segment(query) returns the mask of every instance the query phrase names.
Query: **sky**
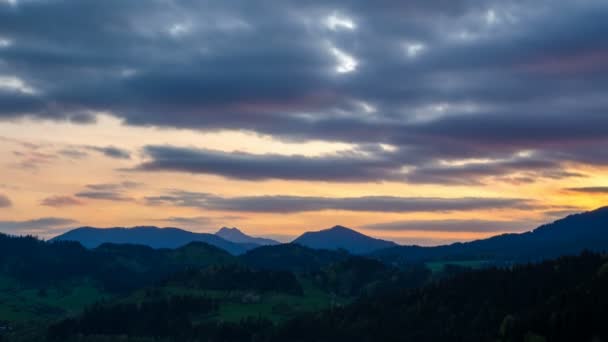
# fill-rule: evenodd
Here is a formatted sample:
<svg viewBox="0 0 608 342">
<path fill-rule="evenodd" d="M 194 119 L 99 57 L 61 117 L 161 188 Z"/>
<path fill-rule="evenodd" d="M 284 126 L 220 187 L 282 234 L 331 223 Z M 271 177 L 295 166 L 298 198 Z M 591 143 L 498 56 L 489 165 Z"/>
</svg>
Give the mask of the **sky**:
<svg viewBox="0 0 608 342">
<path fill-rule="evenodd" d="M 179 227 L 199 232 L 213 232 L 223 226 L 236 226 L 248 233 L 287 241 L 303 232 L 341 224 L 371 235 L 408 244 L 432 245 L 483 238 L 501 233 L 526 231 L 569 214 L 606 206 L 608 197 L 608 2 L 604 0 L 536 1 L 512 0 L 346 0 L 336 1 L 248 0 L 196 1 L 192 0 L 100 1 L 66 0 L 0 0 L 0 232 L 49 238 L 81 225 L 102 227 L 147 225 Z"/>
</svg>

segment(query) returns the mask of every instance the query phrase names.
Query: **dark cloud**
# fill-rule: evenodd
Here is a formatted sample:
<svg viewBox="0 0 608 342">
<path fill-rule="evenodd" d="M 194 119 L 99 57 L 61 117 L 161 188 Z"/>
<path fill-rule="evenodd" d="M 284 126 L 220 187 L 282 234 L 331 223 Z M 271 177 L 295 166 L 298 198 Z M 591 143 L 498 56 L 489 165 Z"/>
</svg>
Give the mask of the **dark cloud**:
<svg viewBox="0 0 608 342">
<path fill-rule="evenodd" d="M 492 177 L 496 180 L 517 184 L 534 182 L 535 179 L 544 178 L 557 179 L 573 177 L 584 177 L 579 173 L 569 172 L 561 170 L 560 162 L 555 160 L 545 160 L 526 157 L 508 160 L 504 160 L 480 162 L 473 162 L 462 165 L 445 165 L 425 166 L 417 167 L 407 175 L 408 182 L 413 183 L 450 184 L 479 184 L 485 178 Z M 508 178 L 500 178 L 505 175 L 520 173 L 519 176 Z"/>
<path fill-rule="evenodd" d="M 41 205 L 55 207 L 64 207 L 81 205 L 84 203 L 83 202 L 71 196 L 66 196 L 56 195 L 58 196 L 53 196 L 45 198 L 41 201 Z"/>
<path fill-rule="evenodd" d="M 131 155 L 129 151 L 127 150 L 111 146 L 104 147 L 100 147 L 90 146 L 86 148 L 93 151 L 99 152 L 108 157 L 118 159 L 130 159 Z"/>
<path fill-rule="evenodd" d="M 564 189 L 567 191 L 584 193 L 591 194 L 608 194 L 608 186 L 598 186 L 594 187 L 577 187 Z"/>
<path fill-rule="evenodd" d="M 399 175 L 398 164 L 385 157 L 370 156 L 355 152 L 351 153 L 335 154 L 316 157 L 309 157 L 297 155 L 285 155 L 271 154 L 257 155 L 240 152 L 229 153 L 202 149 L 184 148 L 165 146 L 146 146 L 145 153 L 151 159 L 137 166 L 136 170 L 145 171 L 178 171 L 182 172 L 215 174 L 233 178 L 253 180 L 262 179 L 317 180 L 353 182 L 397 179 Z"/>
<path fill-rule="evenodd" d="M 0 208 L 4 208 L 12 206 L 12 202 L 11 201 L 6 195 L 0 194 Z"/>
<path fill-rule="evenodd" d="M 224 215 L 226 216 L 214 217 L 199 216 L 191 217 L 178 217 L 174 216 L 162 219 L 160 221 L 168 222 L 172 222 L 176 224 L 193 225 L 204 225 L 215 224 L 219 222 L 226 221 L 234 221 L 246 219 L 247 218 L 243 216 L 231 215 Z"/>
<path fill-rule="evenodd" d="M 67 148 L 59 151 L 58 150 L 58 154 L 71 159 L 80 159 L 84 158 L 88 156 L 88 153 L 85 152 L 78 149 L 72 148 Z"/>
<path fill-rule="evenodd" d="M 391 152 L 372 145 L 365 145 L 359 150 L 311 157 L 298 155 L 254 154 L 239 152 L 225 152 L 202 149 L 167 146 L 146 146 L 143 151 L 148 160 L 138 165 L 134 170 L 143 171 L 172 171 L 192 173 L 213 174 L 237 179 L 254 180 L 272 179 L 356 182 L 385 181 L 396 181 L 414 183 L 445 184 L 482 184 L 486 178 L 517 184 L 530 183 L 542 178 L 555 179 L 585 176 L 583 174 L 563 170 L 561 161 L 551 156 L 510 156 L 504 159 L 477 161 L 475 160 L 453 165 L 439 162 L 417 165 L 421 160 L 424 152 L 411 151 L 412 153 Z M 406 166 L 412 167 L 410 171 L 403 171 Z"/>
<path fill-rule="evenodd" d="M 527 231 L 535 227 L 539 222 L 527 220 L 523 221 L 501 221 L 481 220 L 471 219 L 467 220 L 461 219 L 450 219 L 448 220 L 430 220 L 420 221 L 414 220 L 391 222 L 381 223 L 368 225 L 361 227 L 362 229 L 393 231 L 425 231 L 448 232 L 518 232 Z"/>
<path fill-rule="evenodd" d="M 142 186 L 142 183 L 131 181 L 122 181 L 124 182 L 116 183 L 89 184 L 85 186 L 89 189 L 96 191 L 119 191 L 131 189 L 136 188 Z"/>
<path fill-rule="evenodd" d="M 608 99 L 608 41 L 608 4 L 602 0 L 538 1 L 419 0 L 411 1 L 260 1 L 152 1 L 144 3 L 113 0 L 92 3 L 75 0 L 57 1 L 21 1 L 16 6 L 0 5 L 0 36 L 12 42 L 0 48 L 0 77 L 12 77 L 0 83 L 0 118 L 11 119 L 22 117 L 67 120 L 78 123 L 92 123 L 97 112 L 110 113 L 126 124 L 204 130 L 247 130 L 291 141 L 308 140 L 341 141 L 357 145 L 386 143 L 395 146 L 397 154 L 389 157 L 381 153 L 363 159 L 338 157 L 314 158 L 267 156 L 257 158 L 244 154 L 219 154 L 207 150 L 179 151 L 154 146 L 147 150 L 152 159 L 140 169 L 212 173 L 247 179 L 268 178 L 345 181 L 394 179 L 396 170 L 407 165 L 411 171 L 406 180 L 416 182 L 476 184 L 491 176 L 507 180 L 570 177 L 569 164 L 608 165 Z M 495 165 L 446 166 L 440 163 L 471 158 L 496 160 Z M 354 170 L 352 177 L 342 170 L 323 178 L 317 175 L 331 161 Z M 93 149 L 113 158 L 130 159 L 130 152 L 114 147 L 98 147 Z M 523 151 L 534 152 L 537 164 L 504 162 Z M 309 165 L 310 177 L 304 177 L 285 164 L 291 162 Z M 331 16 L 352 20 L 352 28 L 327 25 Z M 351 73 L 338 73 L 338 66 L 351 55 Z M 246 173 L 230 166 L 245 163 L 259 169 Z M 271 164 L 285 168 L 273 171 Z M 180 156 L 194 160 L 174 160 Z"/>
<path fill-rule="evenodd" d="M 74 195 L 77 197 L 98 200 L 125 201 L 135 200 L 124 193 L 130 190 L 142 186 L 142 183 L 131 181 L 124 181 L 119 183 L 112 183 L 90 184 L 86 185 L 86 190 L 79 192 Z"/>
<path fill-rule="evenodd" d="M 78 223 L 77 221 L 65 218 L 46 217 L 36 219 L 21 221 L 0 221 L 0 231 L 5 233 L 18 235 L 33 234 L 46 234 L 54 232 L 58 230 L 64 229 L 69 226 Z"/>
<path fill-rule="evenodd" d="M 324 197 L 282 196 L 222 197 L 210 194 L 181 191 L 174 191 L 166 195 L 146 197 L 146 202 L 150 205 L 167 205 L 193 207 L 222 211 L 284 213 L 290 213 L 325 210 L 407 213 L 414 212 L 438 212 L 507 209 L 526 209 L 536 207 L 533 202 L 525 199 L 505 198 L 475 198 L 471 197 L 459 198 L 439 198 L 372 196 L 336 198 Z"/>
<path fill-rule="evenodd" d="M 207 217 L 197 216 L 199 217 L 169 217 L 162 219 L 156 221 L 168 222 L 172 225 L 189 227 L 192 226 L 202 226 L 206 227 L 215 223 L 214 219 Z"/>
<path fill-rule="evenodd" d="M 97 200 L 123 201 L 132 201 L 133 198 L 125 196 L 122 192 L 118 191 L 83 191 L 75 194 L 76 197 Z"/>
</svg>

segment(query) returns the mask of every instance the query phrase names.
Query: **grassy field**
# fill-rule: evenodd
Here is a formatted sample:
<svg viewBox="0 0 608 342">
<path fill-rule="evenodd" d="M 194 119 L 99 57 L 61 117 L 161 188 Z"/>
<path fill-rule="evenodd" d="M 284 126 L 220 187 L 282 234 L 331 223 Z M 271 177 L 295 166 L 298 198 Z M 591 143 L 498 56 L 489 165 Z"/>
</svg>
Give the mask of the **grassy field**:
<svg viewBox="0 0 608 342">
<path fill-rule="evenodd" d="M 445 261 L 438 261 L 428 262 L 424 264 L 435 274 L 442 272 L 445 268 L 446 265 L 454 265 L 462 267 L 465 267 L 473 269 L 479 269 L 484 267 L 490 260 L 469 260 L 455 261 L 447 260 Z"/>
<path fill-rule="evenodd" d="M 88 305 L 109 296 L 103 293 L 89 281 L 82 281 L 77 284 L 64 284 L 43 289 L 38 289 L 25 287 L 12 279 L 4 277 L 0 277 L 0 320 L 4 320 L 12 322 L 21 322 L 39 320 L 55 319 L 66 315 L 75 313 L 81 310 Z"/>
<path fill-rule="evenodd" d="M 200 318 L 232 322 L 236 322 L 249 317 L 259 317 L 279 321 L 293 316 L 298 313 L 315 311 L 327 308 L 333 305 L 346 305 L 351 299 L 332 295 L 313 285 L 309 280 L 300 279 L 304 294 L 300 296 L 281 293 L 259 293 L 248 291 L 224 291 L 200 290 L 189 288 L 168 286 L 141 290 L 128 297 L 119 301 L 124 302 L 141 302 L 148 298 L 176 295 L 204 296 L 217 299 L 219 303 L 219 308 L 216 315 Z"/>
</svg>

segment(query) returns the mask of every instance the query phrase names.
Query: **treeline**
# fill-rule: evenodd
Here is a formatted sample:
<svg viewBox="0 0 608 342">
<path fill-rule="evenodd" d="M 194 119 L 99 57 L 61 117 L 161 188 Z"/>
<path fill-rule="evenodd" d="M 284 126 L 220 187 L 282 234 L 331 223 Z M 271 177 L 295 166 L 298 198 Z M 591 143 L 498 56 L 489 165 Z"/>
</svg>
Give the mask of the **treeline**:
<svg viewBox="0 0 608 342">
<path fill-rule="evenodd" d="M 586 253 L 577 257 L 563 257 L 553 261 L 501 269 L 497 268 L 461 273 L 420 288 L 406 289 L 374 296 L 365 296 L 351 305 L 331 308 L 322 312 L 302 314 L 281 324 L 274 324 L 265 320 L 245 320 L 239 323 L 186 320 L 178 325 L 165 327 L 162 334 L 154 330 L 150 321 L 130 318 L 127 325 L 113 325 L 102 319 L 90 319 L 87 330 L 71 321 L 61 323 L 49 329 L 49 339 L 60 337 L 67 341 L 94 341 L 87 339 L 113 329 L 114 336 L 126 335 L 160 341 L 308 341 L 506 341 L 605 341 L 608 337 L 608 326 L 604 323 L 608 314 L 608 265 L 606 257 L 596 254 Z"/>
<path fill-rule="evenodd" d="M 49 328 L 48 337 L 50 341 L 65 341 L 73 335 L 115 335 L 163 337 L 171 336 L 175 338 L 180 338 L 192 331 L 193 319 L 200 318 L 213 313 L 217 310 L 219 304 L 213 299 L 200 296 L 175 296 L 163 299 L 148 299 L 138 303 L 125 303 L 109 305 L 102 303 L 96 304 L 84 311 L 79 317 L 67 319 Z"/>
<path fill-rule="evenodd" d="M 277 341 L 495 341 L 605 341 L 608 337 L 608 326 L 604 323 L 608 314 L 608 266 L 606 258 L 597 254 L 585 253 L 578 257 L 564 257 L 554 261 L 518 266 L 508 269 L 492 269 L 462 273 L 425 287 L 374 298 L 364 298 L 354 305 L 317 314 L 303 315 L 280 326 L 269 340 Z"/>
<path fill-rule="evenodd" d="M 345 297 L 354 297 L 376 295 L 381 293 L 385 293 L 400 289 L 420 287 L 428 282 L 431 276 L 431 272 L 428 268 L 421 264 L 411 265 L 398 269 L 387 265 L 377 260 L 357 256 L 353 256 L 344 260 L 333 263 L 312 274 L 312 277 L 317 285 L 326 291 Z"/>
<path fill-rule="evenodd" d="M 93 250 L 86 249 L 79 243 L 66 241 L 46 242 L 33 237 L 16 237 L 0 234 L 0 275 L 11 277 L 27 287 L 44 288 L 70 280 L 86 278 L 94 280 L 106 291 L 119 293 L 131 291 L 158 282 L 174 272 L 187 269 L 225 263 L 236 262 L 233 257 L 221 249 L 202 243 L 194 243 L 175 250 L 156 250 L 146 246 L 105 244 Z"/>
</svg>

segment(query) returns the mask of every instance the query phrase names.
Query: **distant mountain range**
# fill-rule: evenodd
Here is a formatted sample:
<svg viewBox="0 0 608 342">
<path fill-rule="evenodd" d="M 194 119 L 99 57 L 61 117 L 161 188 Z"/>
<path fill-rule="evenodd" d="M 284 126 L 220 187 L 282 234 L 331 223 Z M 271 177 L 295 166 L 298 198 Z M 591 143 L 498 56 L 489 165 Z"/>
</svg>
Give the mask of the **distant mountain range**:
<svg viewBox="0 0 608 342">
<path fill-rule="evenodd" d="M 348 228 L 341 226 L 335 226 L 331 228 L 314 232 L 306 232 L 299 237 L 292 241 L 292 243 L 299 244 L 308 247 L 318 249 L 326 249 L 330 250 L 343 249 L 354 254 L 367 254 L 377 250 L 398 246 L 396 243 L 389 241 L 372 238 Z"/>
<path fill-rule="evenodd" d="M 239 243 L 254 244 L 262 246 L 267 245 L 275 245 L 280 244 L 280 242 L 270 239 L 250 236 L 244 233 L 237 228 L 231 228 L 223 227 L 214 234 L 224 239 L 235 243 Z"/>
<path fill-rule="evenodd" d="M 486 260 L 490 262 L 513 262 L 545 259 L 568 254 L 576 254 L 585 249 L 600 251 L 608 251 L 608 207 L 589 212 L 569 216 L 526 233 L 501 235 L 482 240 L 432 247 L 410 246 L 400 246 L 393 242 L 373 238 L 342 226 L 338 226 L 320 231 L 305 233 L 292 241 L 291 245 L 301 245 L 308 249 L 299 249 L 292 247 L 279 248 L 280 243 L 276 241 L 247 235 L 236 228 L 222 228 L 215 234 L 195 233 L 175 228 L 140 227 L 128 228 L 108 228 L 104 229 L 88 227 L 77 228 L 53 239 L 78 241 L 87 248 L 94 248 L 104 243 L 120 243 L 141 244 L 156 248 L 176 248 L 195 241 L 204 242 L 225 250 L 234 255 L 239 255 L 262 246 L 263 258 L 279 258 L 285 256 L 294 261 L 302 255 L 310 255 L 310 249 L 320 249 L 333 251 L 344 250 L 352 254 L 369 255 L 390 264 L 417 263 L 438 260 Z"/>
<path fill-rule="evenodd" d="M 122 228 L 105 228 L 83 227 L 72 230 L 65 233 L 52 239 L 52 241 L 76 241 L 88 248 L 95 248 L 105 243 L 124 244 L 140 244 L 155 248 L 169 248 L 173 249 L 186 245 L 191 242 L 204 242 L 220 248 L 233 254 L 241 254 L 249 250 L 260 246 L 259 244 L 249 243 L 239 243 L 228 240 L 214 234 L 202 233 L 195 233 L 176 228 L 162 228 L 146 226 L 144 227 Z"/>
<path fill-rule="evenodd" d="M 105 228 L 83 227 L 74 229 L 52 239 L 52 241 L 76 241 L 88 248 L 95 248 L 105 243 L 124 244 L 140 244 L 155 248 L 177 248 L 196 241 L 203 242 L 223 249 L 235 255 L 241 254 L 258 247 L 277 245 L 281 243 L 271 239 L 249 236 L 236 228 L 223 227 L 214 234 L 202 233 L 196 233 L 176 228 L 162 228 L 146 226 L 144 227 L 122 228 Z M 372 238 L 340 225 L 335 227 L 315 232 L 308 232 L 295 239 L 292 243 L 315 249 L 337 250 L 342 249 L 354 254 L 367 254 L 380 249 L 398 246 L 393 242 Z"/>
<path fill-rule="evenodd" d="M 407 246 L 398 246 L 373 252 L 372 255 L 386 262 L 393 263 L 413 263 L 437 260 L 483 260 L 503 262 L 517 262 L 536 261 L 566 255 L 575 255 L 584 250 L 599 251 L 608 251 L 608 206 L 593 211 L 572 215 L 548 224 L 543 225 L 531 231 L 518 234 L 504 234 L 481 240 L 433 247 Z"/>
</svg>

